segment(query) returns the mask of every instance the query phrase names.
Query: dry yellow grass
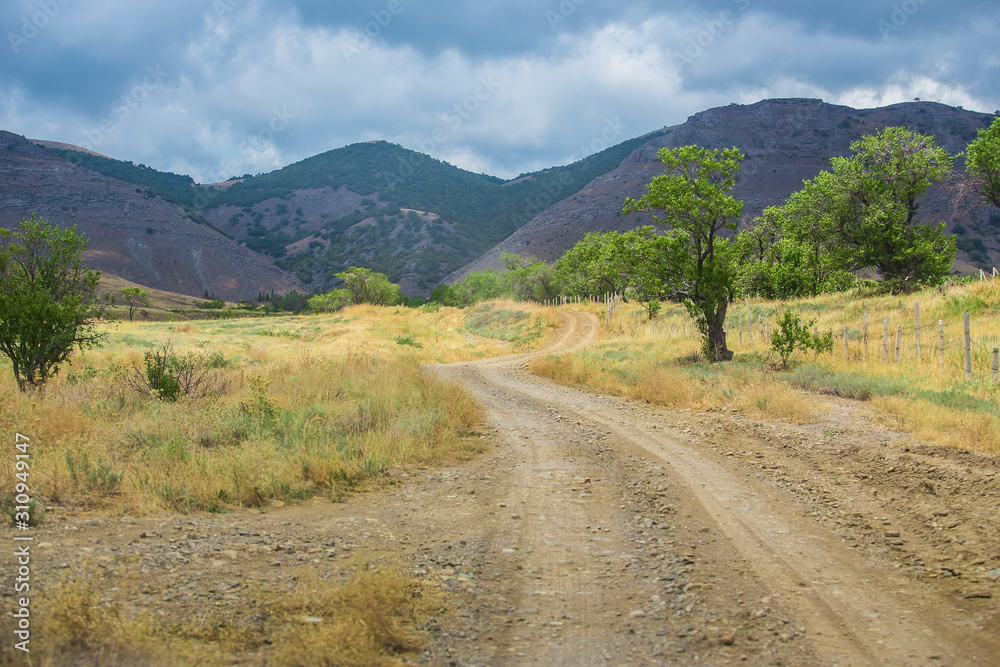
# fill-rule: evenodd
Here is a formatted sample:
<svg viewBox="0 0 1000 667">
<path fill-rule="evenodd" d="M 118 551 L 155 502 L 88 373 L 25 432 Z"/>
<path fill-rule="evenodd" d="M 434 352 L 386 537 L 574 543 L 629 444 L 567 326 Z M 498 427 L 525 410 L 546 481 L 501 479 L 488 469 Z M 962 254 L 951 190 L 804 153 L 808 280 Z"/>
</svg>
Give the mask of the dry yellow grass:
<svg viewBox="0 0 1000 667">
<path fill-rule="evenodd" d="M 472 454 L 481 448 L 478 438 L 464 437 L 483 419 L 479 408 L 465 392 L 432 379 L 420 370 L 421 364 L 453 362 L 512 352 L 511 343 L 470 334 L 464 326 L 469 310 L 358 306 L 333 315 L 152 323 L 120 322 L 109 326 L 104 346 L 79 353 L 42 392 L 20 394 L 5 363 L 0 371 L 0 426 L 8 433 L 20 432 L 32 438 L 32 492 L 45 502 L 70 502 L 113 512 L 199 511 L 220 509 L 230 505 L 255 506 L 274 498 L 286 500 L 328 493 L 335 498 L 369 480 L 391 465 L 425 465 Z M 211 361 L 207 397 L 163 401 L 129 390 L 125 377 L 135 368 L 143 369 L 143 354 L 170 341 L 178 354 L 199 354 Z M 555 320 L 547 309 L 518 305 L 548 335 Z M 2 468 L 0 482 L 3 488 L 13 488 L 13 469 Z"/>
<path fill-rule="evenodd" d="M 533 370 L 554 380 L 680 408 L 703 408 L 729 405 L 751 415 L 806 422 L 814 417 L 814 405 L 788 384 L 798 382 L 796 373 L 779 373 L 771 370 L 778 357 L 770 355 L 767 333 L 774 330 L 778 314 L 790 309 L 805 321 L 814 320 L 817 331 L 835 333 L 833 352 L 816 357 L 798 354 L 792 366 L 819 368 L 833 386 L 841 379 L 872 389 L 874 410 L 889 422 L 925 441 L 982 452 L 1000 453 L 1000 395 L 992 380 L 992 349 L 1000 345 L 1000 281 L 986 281 L 925 291 L 905 296 L 874 296 L 858 291 L 787 302 L 753 300 L 731 304 L 728 315 L 729 347 L 737 353 L 733 364 L 698 363 L 698 338 L 684 309 L 668 304 L 654 323 L 648 322 L 642 309 L 627 303 L 614 315 L 598 346 L 590 350 L 534 362 Z M 973 379 L 966 381 L 963 312 L 971 314 Z M 921 350 L 917 360 L 914 303 L 919 302 Z M 889 316 L 888 354 L 882 359 L 884 317 Z M 896 332 L 902 326 L 899 364 L 895 360 Z M 867 346 L 864 337 L 864 312 L 868 313 Z M 844 326 L 848 327 L 848 349 L 845 357 Z M 940 344 L 939 321 L 943 324 L 944 346 Z M 597 312 L 603 317 L 603 306 L 586 305 Z"/>
<path fill-rule="evenodd" d="M 39 607 L 34 610 L 30 663 L 41 667 L 121 665 L 149 666 L 171 664 L 225 665 L 230 664 L 283 665 L 320 665 L 338 667 L 388 667 L 403 664 L 401 658 L 423 647 L 424 639 L 416 630 L 431 614 L 444 612 L 445 598 L 435 584 L 410 577 L 393 567 L 375 567 L 361 561 L 344 566 L 353 573 L 330 580 L 315 576 L 302 578 L 292 590 L 275 593 L 261 589 L 239 610 L 201 615 L 180 622 L 164 620 L 149 612 L 132 609 L 121 599 L 122 594 L 106 571 L 87 562 L 74 565 L 62 579 L 39 593 Z M 0 664 L 25 664 L 9 641 L 0 653 Z M 12 618 L 0 621 L 0 628 L 13 637 Z"/>
<path fill-rule="evenodd" d="M 337 587 L 321 580 L 301 581 L 292 593 L 276 601 L 273 621 L 281 627 L 275 631 L 277 647 L 271 658 L 277 665 L 311 665 L 335 667 L 390 667 L 401 664 L 399 657 L 422 648 L 424 639 L 413 629 L 424 618 L 439 607 L 440 601 L 428 585 L 391 569 L 374 569 L 362 566 L 349 580 Z"/>
</svg>

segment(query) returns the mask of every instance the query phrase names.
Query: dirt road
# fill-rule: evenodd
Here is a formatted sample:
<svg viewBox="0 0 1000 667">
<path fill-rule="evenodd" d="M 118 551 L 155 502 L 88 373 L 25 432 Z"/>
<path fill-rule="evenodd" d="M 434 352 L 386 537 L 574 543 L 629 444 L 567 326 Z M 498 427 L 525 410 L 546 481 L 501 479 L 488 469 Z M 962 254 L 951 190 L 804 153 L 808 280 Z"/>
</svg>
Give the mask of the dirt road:
<svg viewBox="0 0 1000 667">
<path fill-rule="evenodd" d="M 655 664 L 667 661 L 724 663 L 746 657 L 760 663 L 889 664 L 996 664 L 1000 653 L 991 588 L 952 594 L 918 581 L 894 559 L 863 551 L 825 523 L 829 515 L 809 510 L 796 495 L 756 476 L 741 458 L 698 441 L 684 442 L 664 421 L 664 412 L 557 386 L 526 373 L 525 356 L 438 367 L 435 372 L 468 386 L 486 408 L 500 443 L 476 483 L 475 501 L 465 501 L 452 526 L 438 525 L 485 555 L 474 566 L 490 582 L 468 601 L 474 615 L 465 632 L 483 635 L 493 616 L 493 653 L 469 657 L 499 664 Z M 878 539 L 901 538 L 885 507 L 845 492 L 838 514 L 879 521 Z M 594 316 L 572 313 L 548 351 L 563 351 L 587 344 L 598 328 Z M 710 440 L 743 448 L 747 437 L 714 437 Z M 798 474 L 821 476 L 805 459 Z M 478 597 L 494 607 L 476 609 Z"/>
<path fill-rule="evenodd" d="M 996 459 L 921 445 L 873 424 L 863 403 L 814 396 L 827 410 L 817 423 L 806 426 L 751 421 L 731 411 L 673 411 L 558 386 L 527 373 L 528 354 L 427 369 L 469 387 L 487 410 L 490 431 L 479 435 L 488 448 L 482 457 L 441 470 L 391 471 L 386 489 L 334 504 L 322 498 L 286 507 L 190 517 L 104 519 L 57 507 L 39 530 L 32 572 L 41 582 L 56 581 L 60 571 L 85 558 L 97 562 L 130 605 L 169 620 L 216 616 L 236 628 L 257 622 L 243 611 L 264 591 L 288 590 L 303 578 L 344 576 L 359 561 L 397 563 L 447 590 L 449 611 L 429 623 L 427 649 L 411 661 L 431 665 L 658 665 L 663 664 L 996 665 L 1000 652 L 1000 476 Z M 586 346 L 597 335 L 597 320 L 589 314 L 570 313 L 542 354 Z"/>
</svg>

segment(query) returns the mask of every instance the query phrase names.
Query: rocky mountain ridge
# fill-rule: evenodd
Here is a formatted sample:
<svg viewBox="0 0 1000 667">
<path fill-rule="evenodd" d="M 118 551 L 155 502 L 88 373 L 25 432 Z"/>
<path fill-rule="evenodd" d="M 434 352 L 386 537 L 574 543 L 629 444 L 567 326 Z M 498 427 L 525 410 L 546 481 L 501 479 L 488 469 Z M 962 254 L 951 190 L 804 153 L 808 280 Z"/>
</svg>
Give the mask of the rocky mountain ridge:
<svg viewBox="0 0 1000 667">
<path fill-rule="evenodd" d="M 744 201 L 744 226 L 767 206 L 778 204 L 829 165 L 830 157 L 848 155 L 852 141 L 895 124 L 936 136 L 939 145 L 958 155 L 994 117 L 926 101 L 859 110 L 808 99 L 774 99 L 747 105 L 734 104 L 697 113 L 682 123 L 621 143 L 570 165 L 524 174 L 510 181 L 466 171 L 388 142 L 374 140 L 329 151 L 269 173 L 211 185 L 198 185 L 187 176 L 166 173 L 51 142 L 33 142 L 0 131 L 0 225 L 10 226 L 36 212 L 60 224 L 78 224 L 92 241 L 87 257 L 98 267 L 132 281 L 185 294 L 245 298 L 266 291 L 324 291 L 337 283 L 334 274 L 356 264 L 388 274 L 410 296 L 426 296 L 437 282 L 453 282 L 471 271 L 498 267 L 503 251 L 553 260 L 590 231 L 622 231 L 653 222 L 650 214 L 621 215 L 625 198 L 642 196 L 646 184 L 663 169 L 655 154 L 661 148 L 696 144 L 708 147 L 738 147 L 746 155 L 734 195 Z M 923 221 L 942 220 L 957 237 L 960 251 L 955 268 L 963 273 L 1000 264 L 1000 211 L 983 207 L 956 216 L 947 192 L 938 185 L 929 192 L 920 211 Z"/>
<path fill-rule="evenodd" d="M 652 178 L 664 172 L 656 154 L 659 149 L 695 144 L 710 148 L 738 147 L 746 156 L 733 195 L 744 202 L 744 220 L 750 220 L 768 206 L 779 204 L 829 165 L 830 157 L 849 155 L 851 142 L 889 126 L 905 126 L 921 133 L 935 135 L 938 145 L 957 155 L 993 120 L 993 115 L 972 112 L 932 102 L 914 102 L 861 110 L 810 99 L 775 99 L 748 105 L 732 105 L 710 109 L 691 116 L 685 123 L 665 128 L 662 134 L 639 147 L 623 161 L 619 168 L 593 180 L 581 191 L 553 205 L 474 262 L 446 278 L 450 283 L 473 271 L 500 267 L 500 255 L 506 251 L 552 261 L 590 231 L 624 231 L 653 222 L 649 214 L 622 215 L 621 210 L 626 197 L 639 198 Z M 921 210 L 921 220 L 947 221 L 949 231 L 957 234 L 960 250 L 956 268 L 965 272 L 990 265 L 1000 257 L 1000 211 L 981 207 L 968 213 L 954 214 L 948 193 L 937 185 L 926 195 Z"/>
<path fill-rule="evenodd" d="M 211 295 L 232 300 L 256 297 L 260 291 L 286 292 L 303 288 L 300 282 L 276 267 L 268 259 L 236 243 L 208 225 L 200 222 L 181 207 L 134 185 L 79 166 L 20 136 L 0 131 L 0 226 L 12 228 L 34 213 L 61 227 L 75 226 L 90 242 L 84 256 L 92 266 L 130 281 L 158 289 L 196 296 Z"/>
</svg>

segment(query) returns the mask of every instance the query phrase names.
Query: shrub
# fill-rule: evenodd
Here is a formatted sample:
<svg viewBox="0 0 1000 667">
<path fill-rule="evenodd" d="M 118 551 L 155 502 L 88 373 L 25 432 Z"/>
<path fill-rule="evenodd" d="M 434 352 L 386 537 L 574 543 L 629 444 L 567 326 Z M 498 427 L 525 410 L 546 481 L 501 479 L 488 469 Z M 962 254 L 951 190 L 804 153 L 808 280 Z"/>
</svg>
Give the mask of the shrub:
<svg viewBox="0 0 1000 667">
<path fill-rule="evenodd" d="M 789 359 L 797 349 L 803 352 L 811 350 L 817 353 L 832 351 L 833 338 L 831 333 L 817 334 L 809 330 L 815 323 L 815 319 L 803 324 L 800 317 L 786 310 L 777 320 L 777 329 L 771 333 L 771 350 L 778 354 L 781 360 L 781 368 L 787 368 Z"/>
<path fill-rule="evenodd" d="M 157 349 L 149 350 L 144 354 L 143 369 L 134 362 L 132 367 L 126 374 L 126 383 L 135 391 L 169 401 L 174 401 L 182 395 L 204 395 L 207 391 L 209 370 L 217 361 L 215 357 L 207 359 L 201 355 L 191 353 L 180 355 L 174 351 L 172 345 L 169 341 Z"/>
<path fill-rule="evenodd" d="M 5 494 L 0 501 L 0 511 L 10 518 L 12 525 L 16 525 L 18 520 L 23 520 L 23 515 L 27 513 L 28 517 L 26 522 L 29 527 L 35 527 L 39 525 L 44 517 L 44 507 L 38 504 L 36 498 L 30 498 L 26 506 L 28 511 L 23 511 L 23 506 L 18 506 L 14 497 L 10 494 Z"/>
<path fill-rule="evenodd" d="M 396 343 L 399 345 L 404 345 L 413 347 L 417 348 L 421 348 L 424 346 L 422 344 L 416 341 L 411 337 L 405 337 L 401 336 L 396 338 Z"/>
<path fill-rule="evenodd" d="M 79 487 L 81 480 L 87 489 L 100 495 L 112 495 L 116 493 L 124 478 L 124 472 L 114 470 L 110 464 L 99 458 L 95 466 L 91 464 L 85 452 L 77 459 L 67 447 L 65 454 L 65 462 L 75 485 Z"/>
</svg>

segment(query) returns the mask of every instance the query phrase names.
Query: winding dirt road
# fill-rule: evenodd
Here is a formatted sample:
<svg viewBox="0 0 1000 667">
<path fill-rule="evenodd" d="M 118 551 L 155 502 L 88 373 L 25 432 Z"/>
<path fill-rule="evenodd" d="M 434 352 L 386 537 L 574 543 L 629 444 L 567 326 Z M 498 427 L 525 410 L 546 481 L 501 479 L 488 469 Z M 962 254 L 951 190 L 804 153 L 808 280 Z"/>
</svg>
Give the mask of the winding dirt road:
<svg viewBox="0 0 1000 667">
<path fill-rule="evenodd" d="M 488 636 L 488 640 L 459 647 L 458 664 L 476 663 L 534 665 L 651 664 L 704 661 L 719 664 L 749 658 L 753 663 L 880 664 L 999 664 L 1000 650 L 992 604 L 969 611 L 971 600 L 991 601 L 989 592 L 959 597 L 918 581 L 891 559 L 872 556 L 814 517 L 796 496 L 751 473 L 743 460 L 700 442 L 685 442 L 663 424 L 663 414 L 635 403 L 563 388 L 524 371 L 529 354 L 435 367 L 433 372 L 467 386 L 487 410 L 498 446 L 483 465 L 468 472 L 475 500 L 460 503 L 450 521 L 438 515 L 434 532 L 457 538 L 482 584 L 466 592 L 468 621 L 457 638 Z M 565 313 L 565 325 L 540 354 L 569 351 L 591 343 L 599 324 L 591 314 Z M 879 537 L 899 537 L 900 533 L 881 529 Z M 746 444 L 736 433 L 730 443 Z"/>
</svg>

